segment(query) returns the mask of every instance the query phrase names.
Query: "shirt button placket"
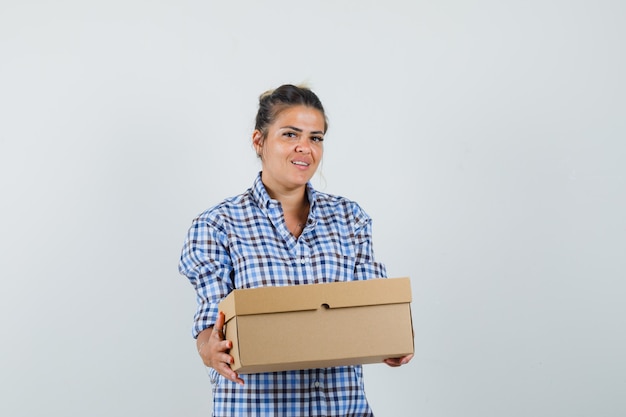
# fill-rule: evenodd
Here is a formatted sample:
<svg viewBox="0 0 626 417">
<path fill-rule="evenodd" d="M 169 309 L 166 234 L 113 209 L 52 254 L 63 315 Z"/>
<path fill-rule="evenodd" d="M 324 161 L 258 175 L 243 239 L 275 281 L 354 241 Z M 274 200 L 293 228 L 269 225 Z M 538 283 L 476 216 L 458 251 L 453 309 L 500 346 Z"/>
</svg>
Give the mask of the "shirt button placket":
<svg viewBox="0 0 626 417">
<path fill-rule="evenodd" d="M 303 277 L 304 282 L 311 283 L 315 282 L 315 279 L 312 268 L 310 255 L 311 251 L 309 246 L 305 243 L 300 243 L 299 258 L 298 262 L 300 263 L 301 274 Z"/>
<path fill-rule="evenodd" d="M 325 374 L 323 370 L 317 370 L 316 375 L 315 381 L 313 385 L 316 392 L 319 403 L 319 408 L 322 413 L 322 415 L 326 415 L 328 405 L 327 402 L 326 393 L 324 383 L 325 385 Z"/>
</svg>

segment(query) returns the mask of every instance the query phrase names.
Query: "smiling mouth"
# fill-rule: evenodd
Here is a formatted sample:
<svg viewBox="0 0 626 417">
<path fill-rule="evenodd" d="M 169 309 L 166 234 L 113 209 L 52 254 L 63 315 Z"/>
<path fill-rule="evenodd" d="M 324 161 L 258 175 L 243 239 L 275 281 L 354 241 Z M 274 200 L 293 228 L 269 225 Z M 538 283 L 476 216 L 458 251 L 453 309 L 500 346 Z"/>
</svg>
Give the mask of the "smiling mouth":
<svg viewBox="0 0 626 417">
<path fill-rule="evenodd" d="M 305 162 L 301 161 L 292 161 L 292 164 L 300 166 L 309 166 L 309 164 Z"/>
</svg>

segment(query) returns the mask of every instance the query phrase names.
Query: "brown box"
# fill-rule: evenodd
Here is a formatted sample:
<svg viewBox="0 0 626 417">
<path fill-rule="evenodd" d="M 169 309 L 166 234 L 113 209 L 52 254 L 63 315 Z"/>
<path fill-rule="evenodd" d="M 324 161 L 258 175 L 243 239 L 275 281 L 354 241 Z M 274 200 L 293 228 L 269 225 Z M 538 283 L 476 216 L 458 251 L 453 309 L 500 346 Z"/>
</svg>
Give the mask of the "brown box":
<svg viewBox="0 0 626 417">
<path fill-rule="evenodd" d="M 241 374 L 373 363 L 380 362 L 387 358 L 403 356 L 414 352 L 412 323 L 410 305 L 412 297 L 409 278 L 393 278 L 358 281 L 234 290 L 219 305 L 219 309 L 225 313 L 225 338 L 232 341 L 233 346 L 230 352 L 234 359 L 232 369 Z"/>
</svg>

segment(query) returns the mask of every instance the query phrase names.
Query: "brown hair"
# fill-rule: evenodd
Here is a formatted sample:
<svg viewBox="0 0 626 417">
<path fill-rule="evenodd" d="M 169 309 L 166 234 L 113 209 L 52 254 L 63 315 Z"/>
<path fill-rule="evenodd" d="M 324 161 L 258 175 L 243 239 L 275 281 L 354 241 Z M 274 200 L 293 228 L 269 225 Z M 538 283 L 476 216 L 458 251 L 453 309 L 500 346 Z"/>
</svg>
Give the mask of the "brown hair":
<svg viewBox="0 0 626 417">
<path fill-rule="evenodd" d="M 319 110 L 322 114 L 324 118 L 324 134 L 328 128 L 328 121 L 322 103 L 315 93 L 308 88 L 303 86 L 297 86 L 289 84 L 285 84 L 273 90 L 270 90 L 262 94 L 259 98 L 259 108 L 256 117 L 255 129 L 261 132 L 263 139 L 266 138 L 268 126 L 272 124 L 279 114 L 286 109 L 295 106 L 301 105 L 313 108 Z"/>
</svg>

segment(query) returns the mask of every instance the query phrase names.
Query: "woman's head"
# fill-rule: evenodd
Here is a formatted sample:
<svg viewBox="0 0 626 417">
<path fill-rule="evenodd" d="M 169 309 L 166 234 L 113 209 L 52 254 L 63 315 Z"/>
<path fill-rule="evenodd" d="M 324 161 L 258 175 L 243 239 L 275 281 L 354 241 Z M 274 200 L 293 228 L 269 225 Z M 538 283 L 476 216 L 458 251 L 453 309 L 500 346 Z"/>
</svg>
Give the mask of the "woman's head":
<svg viewBox="0 0 626 417">
<path fill-rule="evenodd" d="M 255 130 L 252 135 L 253 145 L 263 164 L 263 182 L 270 193 L 298 189 L 302 189 L 315 173 L 322 159 L 324 135 L 327 129 L 327 122 L 323 107 L 318 97 L 310 89 L 289 85 L 285 85 L 261 95 Z"/>
<path fill-rule="evenodd" d="M 281 112 L 288 108 L 296 106 L 301 106 L 310 107 L 319 111 L 322 115 L 324 119 L 324 134 L 329 126 L 322 103 L 315 93 L 306 87 L 285 84 L 273 90 L 270 90 L 262 94 L 259 98 L 259 108 L 256 117 L 255 130 L 259 130 L 264 140 L 267 135 L 267 129 L 276 119 Z"/>
</svg>

